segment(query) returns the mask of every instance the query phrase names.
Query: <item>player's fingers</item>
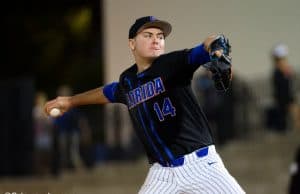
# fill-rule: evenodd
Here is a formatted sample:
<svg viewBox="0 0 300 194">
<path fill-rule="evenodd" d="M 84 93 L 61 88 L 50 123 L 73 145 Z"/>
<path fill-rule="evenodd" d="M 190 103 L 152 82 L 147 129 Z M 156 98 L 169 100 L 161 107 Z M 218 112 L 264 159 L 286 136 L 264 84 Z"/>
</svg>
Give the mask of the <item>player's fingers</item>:
<svg viewBox="0 0 300 194">
<path fill-rule="evenodd" d="M 219 59 L 221 57 L 223 53 L 223 49 L 219 49 L 221 50 L 217 50 L 214 52 L 214 56 L 215 54 Z"/>
<path fill-rule="evenodd" d="M 215 41 L 218 36 L 219 35 L 216 35 L 214 34 L 209 36 L 205 39 L 204 44 L 206 51 L 210 52 L 210 46 L 213 41 Z"/>
<path fill-rule="evenodd" d="M 67 111 L 71 108 L 70 99 L 70 97 L 63 96 L 59 96 L 55 99 L 50 101 L 45 104 L 45 109 L 44 107 L 45 112 L 49 115 L 51 110 L 54 108 L 56 108 L 60 110 L 62 114 L 63 113 Z"/>
<path fill-rule="evenodd" d="M 48 116 L 49 114 L 51 110 L 51 109 L 56 108 L 58 108 L 59 104 L 58 106 L 58 102 L 57 97 L 56 99 L 49 101 L 44 105 L 44 111 Z"/>
</svg>

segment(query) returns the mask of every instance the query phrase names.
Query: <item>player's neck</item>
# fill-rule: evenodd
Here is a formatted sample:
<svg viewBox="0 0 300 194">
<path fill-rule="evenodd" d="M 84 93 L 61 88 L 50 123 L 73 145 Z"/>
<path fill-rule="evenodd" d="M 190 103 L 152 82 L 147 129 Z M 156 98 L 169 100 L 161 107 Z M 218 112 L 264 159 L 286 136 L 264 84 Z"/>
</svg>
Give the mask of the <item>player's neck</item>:
<svg viewBox="0 0 300 194">
<path fill-rule="evenodd" d="M 143 59 L 139 58 L 138 60 L 136 57 L 137 71 L 138 71 L 137 73 L 143 72 L 144 71 L 150 67 L 151 67 L 151 65 L 153 61 L 153 59 Z"/>
</svg>

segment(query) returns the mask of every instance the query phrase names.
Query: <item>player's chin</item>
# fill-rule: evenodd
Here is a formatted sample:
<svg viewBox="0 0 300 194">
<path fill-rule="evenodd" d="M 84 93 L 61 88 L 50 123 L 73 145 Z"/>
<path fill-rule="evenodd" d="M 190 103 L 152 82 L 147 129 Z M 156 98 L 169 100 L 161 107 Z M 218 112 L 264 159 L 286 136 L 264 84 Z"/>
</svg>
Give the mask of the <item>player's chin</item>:
<svg viewBox="0 0 300 194">
<path fill-rule="evenodd" d="M 149 57 L 152 58 L 156 58 L 163 54 L 163 51 L 155 51 L 151 53 Z"/>
</svg>

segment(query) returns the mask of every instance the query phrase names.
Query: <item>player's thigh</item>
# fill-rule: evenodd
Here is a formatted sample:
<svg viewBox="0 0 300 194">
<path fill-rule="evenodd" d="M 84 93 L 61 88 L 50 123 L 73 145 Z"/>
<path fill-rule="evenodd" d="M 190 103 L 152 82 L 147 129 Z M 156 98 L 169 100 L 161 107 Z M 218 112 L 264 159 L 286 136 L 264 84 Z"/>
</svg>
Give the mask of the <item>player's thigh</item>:
<svg viewBox="0 0 300 194">
<path fill-rule="evenodd" d="M 167 168 L 162 167 L 158 164 L 154 164 L 150 169 L 146 178 L 146 179 L 139 192 L 139 194 L 160 194 L 164 193 L 168 194 L 168 193 L 172 194 L 177 193 L 178 187 L 176 183 L 173 179 L 174 178 L 172 172 Z"/>
<path fill-rule="evenodd" d="M 230 174 L 225 167 L 221 159 L 218 155 L 213 155 L 213 156 L 197 160 L 195 163 L 187 164 L 177 170 L 178 177 L 180 177 L 181 182 L 184 186 L 186 193 L 194 194 L 195 193 L 202 193 L 206 194 L 210 193 L 216 194 L 221 193 L 228 194 L 226 193 L 235 194 L 245 193 L 235 179 Z"/>
<path fill-rule="evenodd" d="M 139 192 L 139 194 L 174 194 L 178 193 L 179 194 L 177 185 L 173 183 L 164 182 L 160 181 L 154 181 L 150 184 L 144 184 L 141 188 Z"/>
<path fill-rule="evenodd" d="M 201 173 L 201 171 L 206 171 L 206 175 L 204 176 L 208 177 L 207 181 L 210 183 L 206 185 L 213 185 L 213 189 L 216 190 L 221 193 L 241 194 L 244 194 L 245 192 L 241 187 L 236 180 L 228 171 L 225 167 L 221 160 L 220 159 L 217 163 L 211 164 L 213 163 L 208 163 L 204 164 L 204 170 L 202 167 L 202 170 L 198 169 L 198 173 Z"/>
</svg>

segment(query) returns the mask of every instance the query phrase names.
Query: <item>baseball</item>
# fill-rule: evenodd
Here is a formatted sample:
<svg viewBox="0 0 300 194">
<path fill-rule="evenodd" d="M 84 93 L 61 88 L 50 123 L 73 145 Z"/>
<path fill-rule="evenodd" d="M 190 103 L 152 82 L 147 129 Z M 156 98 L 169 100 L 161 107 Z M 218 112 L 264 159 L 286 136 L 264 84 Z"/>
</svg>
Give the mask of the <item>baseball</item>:
<svg viewBox="0 0 300 194">
<path fill-rule="evenodd" d="M 53 108 L 52 110 L 51 108 L 50 115 L 50 116 L 55 117 L 59 116 L 61 113 L 61 111 L 57 108 Z"/>
</svg>

